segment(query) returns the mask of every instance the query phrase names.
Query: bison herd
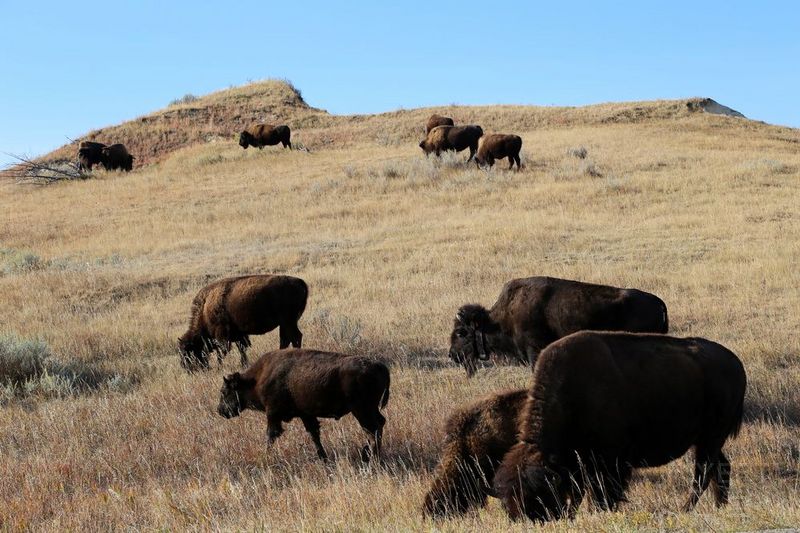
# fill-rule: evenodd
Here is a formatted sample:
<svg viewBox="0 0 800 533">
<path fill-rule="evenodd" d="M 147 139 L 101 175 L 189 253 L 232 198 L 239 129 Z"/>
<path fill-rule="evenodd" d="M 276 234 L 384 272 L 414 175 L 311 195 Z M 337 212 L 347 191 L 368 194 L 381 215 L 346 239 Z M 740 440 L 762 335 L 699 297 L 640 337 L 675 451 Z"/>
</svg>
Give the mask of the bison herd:
<svg viewBox="0 0 800 533">
<path fill-rule="evenodd" d="M 746 377 L 740 358 L 724 347 L 707 339 L 669 337 L 667 307 L 659 297 L 643 291 L 546 277 L 535 277 L 508 281 L 490 310 L 472 303 L 457 310 L 448 356 L 472 377 L 482 361 L 507 357 L 533 368 L 530 388 L 503 392 L 456 411 L 447 421 L 440 461 L 423 504 L 423 514 L 433 518 L 457 515 L 482 507 L 489 496 L 499 498 L 510 517 L 543 521 L 573 516 L 586 497 L 600 510 L 613 510 L 622 502 L 634 469 L 664 465 L 694 449 L 695 462 L 691 488 L 684 510 L 690 510 L 710 485 L 717 506 L 728 502 L 731 465 L 722 450 L 727 440 L 736 436 L 742 422 Z M 181 365 L 189 371 L 209 368 L 209 355 L 216 351 L 218 363 L 235 344 L 246 367 L 249 337 L 279 328 L 280 349 L 264 354 L 246 370 L 225 376 L 217 413 L 228 419 L 249 408 L 266 413 L 268 446 L 284 432 L 283 423 L 300 418 L 321 460 L 329 458 L 320 438 L 319 418 L 339 418 L 352 413 L 369 438 L 361 453 L 363 461 L 379 458 L 390 386 L 390 369 L 383 363 L 368 357 L 302 349 L 298 322 L 306 306 L 309 290 L 303 279 L 282 275 L 258 275 L 224 279 L 202 288 L 192 302 L 189 328 L 178 342 Z"/>
<path fill-rule="evenodd" d="M 491 168 L 497 159 L 508 158 L 510 170 L 516 163 L 517 171 L 521 169 L 520 153 L 522 145 L 521 136 L 510 134 L 485 134 L 481 126 L 475 125 L 456 126 L 452 118 L 433 114 L 428 120 L 425 127 L 426 137 L 418 145 L 427 156 L 433 153 L 439 157 L 443 151 L 452 151 L 459 152 L 469 148 L 468 162 L 474 159 L 478 167 L 487 165 Z M 78 169 L 91 171 L 94 166 L 101 165 L 107 170 L 132 170 L 134 157 L 128 153 L 127 148 L 120 143 L 109 145 L 94 141 L 81 141 L 78 151 Z M 258 123 L 249 126 L 240 132 L 238 144 L 245 150 L 250 146 L 260 148 L 281 144 L 285 148 L 292 149 L 291 138 L 291 131 L 288 125 L 278 125 Z"/>
</svg>

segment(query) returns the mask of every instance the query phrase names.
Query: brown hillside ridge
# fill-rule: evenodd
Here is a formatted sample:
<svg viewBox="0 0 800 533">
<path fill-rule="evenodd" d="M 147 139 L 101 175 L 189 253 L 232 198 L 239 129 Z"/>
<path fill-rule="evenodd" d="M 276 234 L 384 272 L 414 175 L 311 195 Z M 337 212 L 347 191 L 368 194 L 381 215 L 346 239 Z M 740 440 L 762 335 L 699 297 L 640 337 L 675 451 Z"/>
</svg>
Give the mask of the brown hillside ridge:
<svg viewBox="0 0 800 533">
<path fill-rule="evenodd" d="M 222 141 L 235 143 L 241 130 L 257 122 L 288 124 L 300 145 L 314 149 L 352 146 L 354 142 L 369 140 L 386 145 L 420 141 L 420 128 L 425 125 L 433 111 L 453 117 L 458 124 L 478 124 L 491 128 L 496 124 L 503 124 L 508 131 L 604 124 L 652 122 L 685 118 L 698 112 L 744 116 L 707 98 L 602 104 L 580 107 L 523 106 L 515 105 L 481 106 L 452 106 L 395 111 L 373 115 L 334 115 L 308 105 L 294 86 L 284 80 L 266 80 L 208 94 L 190 102 L 171 105 L 164 109 L 121 124 L 94 130 L 71 143 L 39 158 L 45 161 L 75 159 L 79 142 L 88 140 L 124 144 L 136 158 L 135 167 L 161 161 L 174 151 L 192 145 Z"/>
</svg>

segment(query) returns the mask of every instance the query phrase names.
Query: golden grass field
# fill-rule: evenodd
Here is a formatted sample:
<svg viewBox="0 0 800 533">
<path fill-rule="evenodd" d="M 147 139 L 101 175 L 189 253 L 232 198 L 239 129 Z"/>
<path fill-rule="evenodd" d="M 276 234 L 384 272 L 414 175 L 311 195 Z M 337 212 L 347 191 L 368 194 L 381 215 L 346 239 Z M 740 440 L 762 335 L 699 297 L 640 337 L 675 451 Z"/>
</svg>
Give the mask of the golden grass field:
<svg viewBox="0 0 800 533">
<path fill-rule="evenodd" d="M 730 506 L 717 511 L 707 493 L 694 513 L 678 511 L 690 488 L 690 458 L 638 473 L 620 512 L 598 514 L 584 504 L 575 520 L 548 524 L 545 530 L 735 530 L 800 526 L 800 130 L 686 110 L 685 101 L 610 104 L 583 108 L 447 107 L 340 118 L 312 108 L 282 108 L 278 99 L 269 113 L 293 127 L 293 142 L 311 150 L 241 149 L 231 134 L 182 148 L 128 174 L 97 171 L 93 179 L 39 187 L 4 181 L 0 185 L 0 333 L 46 342 L 59 364 L 91 373 L 91 385 L 70 388 L 47 374 L 27 390 L 6 386 L 0 409 L 0 528 L 11 530 L 196 529 L 342 531 L 392 530 L 500 531 L 529 529 L 531 522 L 511 523 L 495 499 L 481 513 L 438 523 L 422 520 L 421 503 L 436 463 L 445 419 L 454 408 L 493 392 L 529 384 L 530 370 L 524 367 L 488 367 L 469 380 L 445 357 L 454 311 L 465 302 L 493 303 L 505 281 L 519 276 L 548 275 L 648 290 L 662 297 L 669 307 L 671 334 L 715 339 L 740 355 L 748 374 L 746 421 L 741 435 L 726 447 L 733 468 Z M 322 465 L 299 421 L 291 423 L 273 450 L 265 450 L 266 420 L 254 411 L 228 421 L 215 414 L 223 374 L 237 369 L 237 354 L 205 374 L 188 375 L 180 368 L 174 342 L 188 325 L 189 304 L 197 290 L 212 279 L 244 273 L 287 273 L 304 278 L 310 285 L 309 305 L 300 323 L 305 346 L 381 356 L 393 362 L 383 464 L 363 468 L 357 456 L 364 437 L 353 418 L 322 422 L 322 440 L 336 462 Z M 427 160 L 418 147 L 426 117 L 436 111 L 494 132 L 518 133 L 523 137 L 523 171 L 509 172 L 503 159 L 490 172 L 463 165 L 467 152 Z M 254 92 L 284 91 L 286 87 L 270 82 L 207 97 L 227 113 Z M 254 340 L 251 356 L 278 346 L 277 331 Z M 134 122 L 120 126 L 132 138 L 138 134 Z M 583 160 L 568 150 L 583 146 L 589 154 Z"/>
</svg>

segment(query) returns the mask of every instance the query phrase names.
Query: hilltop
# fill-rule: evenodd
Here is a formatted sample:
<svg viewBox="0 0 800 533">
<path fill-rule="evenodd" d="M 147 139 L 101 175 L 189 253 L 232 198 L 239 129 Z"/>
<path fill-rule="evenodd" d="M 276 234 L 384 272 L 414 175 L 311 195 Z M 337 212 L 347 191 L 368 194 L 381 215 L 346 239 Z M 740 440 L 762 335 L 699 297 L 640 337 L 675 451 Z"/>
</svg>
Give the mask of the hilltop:
<svg viewBox="0 0 800 533">
<path fill-rule="evenodd" d="M 79 141 L 122 142 L 137 157 L 136 166 L 162 161 L 177 150 L 199 144 L 224 141 L 235 141 L 240 131 L 249 124 L 260 122 L 288 124 L 303 146 L 312 149 L 336 146 L 347 146 L 367 140 L 388 144 L 411 142 L 421 136 L 420 124 L 434 111 L 451 114 L 461 123 L 489 124 L 513 131 L 525 131 L 537 128 L 558 128 L 607 124 L 646 123 L 684 119 L 696 113 L 709 113 L 744 118 L 741 114 L 708 98 L 694 98 L 679 100 L 601 104 L 581 107 L 529 106 L 450 106 L 397 111 L 371 115 L 334 115 L 308 105 L 294 86 L 282 80 L 267 80 L 204 95 L 186 103 L 176 103 L 166 108 L 121 124 L 97 129 L 41 157 L 45 160 L 74 159 Z"/>
<path fill-rule="evenodd" d="M 800 484 L 800 268 L 800 131 L 701 110 L 713 105 L 705 99 L 605 104 L 570 108 L 522 106 L 449 106 L 340 117 L 312 107 L 285 83 L 267 82 L 210 95 L 90 134 L 128 142 L 143 164 L 130 173 L 96 171 L 94 178 L 35 187 L 6 183 L 0 189 L 0 249 L 0 346 L 27 378 L 23 386 L 11 386 L 7 368 L 0 368 L 0 527 L 36 530 L 187 530 L 529 531 L 530 522 L 511 523 L 494 499 L 482 512 L 436 524 L 422 520 L 421 505 L 439 455 L 445 422 L 450 412 L 487 394 L 530 385 L 528 367 L 483 368 L 471 380 L 446 357 L 454 313 L 464 303 L 491 305 L 510 278 L 544 275 L 637 288 L 659 295 L 668 305 L 671 335 L 707 337 L 733 350 L 744 362 L 748 379 L 744 425 L 738 438 L 725 446 L 732 465 L 731 505 L 717 510 L 706 493 L 695 513 L 678 512 L 690 489 L 690 460 L 638 473 L 619 512 L 599 513 L 584 505 L 574 520 L 549 525 L 547 531 L 726 530 L 776 529 L 800 524 L 797 488 Z M 223 375 L 239 369 L 236 355 L 207 372 L 189 375 L 180 368 L 175 340 L 187 329 L 192 298 L 210 280 L 248 273 L 286 273 L 306 279 L 311 293 L 300 323 L 304 347 L 364 354 L 389 361 L 393 380 L 384 438 L 385 463 L 364 468 L 357 454 L 365 435 L 351 417 L 323 422 L 323 443 L 335 461 L 323 466 L 299 422 L 292 422 L 274 448 L 265 449 L 265 416 L 253 412 L 225 421 L 216 412 Z M 480 171 L 462 153 L 426 158 L 416 144 L 432 111 L 522 137 L 522 172 L 505 171 L 506 161 Z M 287 121 L 304 150 L 241 150 L 232 134 L 249 120 Z M 278 346 L 278 332 L 252 337 L 251 359 Z"/>
</svg>

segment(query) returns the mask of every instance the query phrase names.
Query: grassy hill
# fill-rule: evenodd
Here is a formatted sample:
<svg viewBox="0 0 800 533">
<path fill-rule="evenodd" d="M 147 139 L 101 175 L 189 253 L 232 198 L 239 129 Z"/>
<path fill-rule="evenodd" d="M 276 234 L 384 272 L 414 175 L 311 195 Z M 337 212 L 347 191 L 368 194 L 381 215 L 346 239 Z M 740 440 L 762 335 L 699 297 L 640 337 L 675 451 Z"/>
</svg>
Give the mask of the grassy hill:
<svg viewBox="0 0 800 533">
<path fill-rule="evenodd" d="M 429 530 L 419 509 L 437 457 L 444 421 L 452 409 L 497 390 L 528 385 L 530 373 L 525 367 L 488 368 L 469 380 L 445 358 L 453 313 L 464 302 L 491 304 L 508 278 L 547 275 L 640 288 L 660 295 L 669 307 L 672 334 L 713 338 L 738 353 L 749 377 L 746 422 L 740 437 L 727 446 L 733 467 L 731 506 L 717 511 L 706 496 L 694 514 L 678 512 L 689 489 L 691 468 L 688 459 L 638 474 L 620 513 L 594 513 L 584 505 L 575 521 L 549 525 L 551 530 L 730 529 L 778 527 L 800 523 L 797 489 L 800 479 L 800 339 L 800 239 L 800 131 L 698 111 L 692 100 L 607 104 L 577 108 L 511 106 L 447 107 L 399 111 L 369 116 L 335 116 L 308 106 L 289 85 L 269 82 L 216 93 L 124 124 L 92 132 L 88 137 L 125 142 L 144 165 L 129 174 L 97 172 L 94 179 L 33 188 L 4 183 L 0 192 L 7 213 L 0 222 L 0 312 L 5 354 L 14 353 L 31 379 L 25 387 L 3 386 L 0 402 L 0 524 L 8 528 L 61 529 L 130 527 L 325 530 Z M 274 449 L 265 450 L 265 418 L 252 412 L 227 422 L 215 410 L 223 374 L 236 368 L 236 356 L 203 375 L 186 375 L 179 367 L 174 341 L 187 327 L 190 300 L 202 285 L 221 276 L 257 272 L 282 272 L 304 277 L 312 291 L 301 325 L 306 346 L 377 355 L 393 361 L 392 397 L 386 412 L 385 465 L 362 469 L 355 453 L 364 440 L 354 420 L 323 421 L 322 440 L 337 460 L 331 467 L 319 464 L 301 424 L 292 423 Z M 494 132 L 515 132 L 523 136 L 523 172 L 504 171 L 505 160 L 486 172 L 464 164 L 465 154 L 426 159 L 417 146 L 426 117 L 434 110 Z M 309 151 L 241 150 L 232 135 L 253 119 L 287 122 Z M 482 513 L 438 525 L 443 531 L 527 529 L 531 524 L 510 524 L 495 501 Z M 254 339 L 253 354 L 277 347 L 277 332 Z"/>
</svg>

